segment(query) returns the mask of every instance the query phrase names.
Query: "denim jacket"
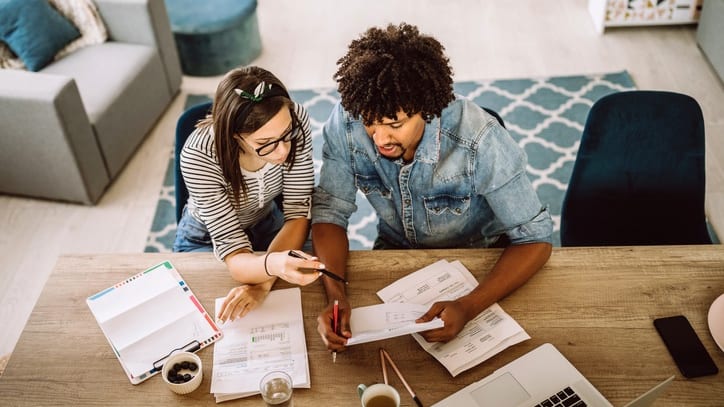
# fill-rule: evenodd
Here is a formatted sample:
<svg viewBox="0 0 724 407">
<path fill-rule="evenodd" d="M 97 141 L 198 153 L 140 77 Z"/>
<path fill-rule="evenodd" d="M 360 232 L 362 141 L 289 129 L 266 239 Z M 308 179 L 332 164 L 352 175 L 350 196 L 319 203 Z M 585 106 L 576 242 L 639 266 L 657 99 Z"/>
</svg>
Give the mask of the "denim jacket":
<svg viewBox="0 0 724 407">
<path fill-rule="evenodd" d="M 379 219 L 378 231 L 382 246 L 401 248 L 445 248 L 486 247 L 496 242 L 505 233 L 512 243 L 551 242 L 552 222 L 547 208 L 542 205 L 526 174 L 526 154 L 492 116 L 470 101 L 459 99 L 447 106 L 439 117 L 427 124 L 412 161 L 406 164 L 400 159 L 392 161 L 380 155 L 359 118 L 353 118 L 337 103 L 323 129 L 323 163 L 318 186 L 313 194 L 312 223 L 332 223 L 346 229 L 349 217 L 356 210 L 355 197 L 357 189 L 362 192 L 376 211 Z"/>
</svg>

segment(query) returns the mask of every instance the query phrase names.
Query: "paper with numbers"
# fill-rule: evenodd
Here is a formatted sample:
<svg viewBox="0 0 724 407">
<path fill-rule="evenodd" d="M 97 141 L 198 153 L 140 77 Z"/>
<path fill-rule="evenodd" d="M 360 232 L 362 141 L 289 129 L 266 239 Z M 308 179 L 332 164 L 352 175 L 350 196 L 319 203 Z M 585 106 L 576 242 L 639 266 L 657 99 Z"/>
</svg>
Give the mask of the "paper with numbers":
<svg viewBox="0 0 724 407">
<path fill-rule="evenodd" d="M 260 379 L 268 372 L 281 369 L 290 375 L 295 388 L 310 388 L 310 378 L 301 302 L 301 292 L 299 287 L 284 289 L 272 290 L 262 304 L 243 317 L 219 325 L 225 336 L 215 344 L 214 348 L 211 390 L 218 402 L 259 394 Z M 216 307 L 217 313 L 225 298 L 216 298 Z"/>
<path fill-rule="evenodd" d="M 375 341 L 442 327 L 444 322 L 437 317 L 428 322 L 418 323 L 414 322 L 425 313 L 429 307 L 413 303 L 387 303 L 355 308 L 351 309 L 350 328 L 353 336 L 347 340 L 347 346 Z"/>
<path fill-rule="evenodd" d="M 524 329 L 496 303 L 468 322 L 456 338 L 446 343 L 431 343 L 426 341 L 418 334 L 412 334 L 418 343 L 448 369 L 452 377 L 481 363 L 510 346 L 531 338 Z M 400 279 L 376 293 L 386 303 L 412 303 L 430 306 L 435 302 L 453 300 L 471 292 L 479 283 L 460 261 L 451 262 L 441 260 Z"/>
</svg>

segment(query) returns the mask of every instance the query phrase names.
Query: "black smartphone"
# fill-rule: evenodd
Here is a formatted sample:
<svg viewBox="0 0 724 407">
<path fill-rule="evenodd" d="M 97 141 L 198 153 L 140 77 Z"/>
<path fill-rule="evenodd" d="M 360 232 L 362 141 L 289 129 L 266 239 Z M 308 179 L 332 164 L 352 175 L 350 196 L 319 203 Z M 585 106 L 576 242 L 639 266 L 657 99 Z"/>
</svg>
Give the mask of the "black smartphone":
<svg viewBox="0 0 724 407">
<path fill-rule="evenodd" d="M 690 378 L 711 375 L 718 373 L 717 367 L 691 325 L 686 317 L 682 315 L 669 317 L 654 319 L 654 325 L 679 369 L 685 377 Z"/>
</svg>

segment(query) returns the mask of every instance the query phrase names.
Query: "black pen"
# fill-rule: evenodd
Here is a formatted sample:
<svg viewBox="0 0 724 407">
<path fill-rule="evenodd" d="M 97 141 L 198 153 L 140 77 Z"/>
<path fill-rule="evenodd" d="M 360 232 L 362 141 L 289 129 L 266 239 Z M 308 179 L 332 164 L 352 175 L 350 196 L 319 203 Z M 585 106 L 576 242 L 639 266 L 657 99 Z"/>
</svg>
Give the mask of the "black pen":
<svg viewBox="0 0 724 407">
<path fill-rule="evenodd" d="M 345 283 L 343 284 L 348 284 L 348 281 L 341 277 L 325 269 L 321 269 L 313 268 L 310 270 L 316 270 L 333 279 Z M 289 256 L 300 259 L 305 259 L 305 257 L 304 257 L 292 250 L 291 249 L 288 253 Z"/>
</svg>

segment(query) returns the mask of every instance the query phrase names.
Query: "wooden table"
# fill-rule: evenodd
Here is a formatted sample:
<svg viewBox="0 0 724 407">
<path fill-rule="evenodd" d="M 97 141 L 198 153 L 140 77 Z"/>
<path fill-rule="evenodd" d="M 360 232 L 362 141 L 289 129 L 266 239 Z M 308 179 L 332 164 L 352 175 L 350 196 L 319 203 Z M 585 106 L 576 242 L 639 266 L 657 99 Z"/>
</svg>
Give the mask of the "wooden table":
<svg viewBox="0 0 724 407">
<path fill-rule="evenodd" d="M 409 336 L 353 346 L 338 355 L 335 365 L 316 332 L 316 318 L 324 303 L 323 287 L 317 283 L 302 289 L 303 307 L 312 389 L 295 389 L 295 406 L 357 406 L 356 384 L 382 381 L 378 353 L 380 344 L 387 349 L 426 406 L 483 377 L 542 343 L 551 342 L 615 405 L 622 405 L 673 373 L 677 379 L 656 406 L 721 406 L 724 402 L 724 373 L 692 380 L 682 378 L 652 324 L 654 318 L 679 314 L 687 316 L 720 369 L 724 369 L 724 353 L 716 346 L 707 328 L 708 307 L 724 290 L 724 245 L 696 246 L 601 248 L 557 248 L 545 268 L 523 287 L 499 303 L 533 338 L 510 348 L 454 378 Z M 0 405 L 216 405 L 210 390 L 213 347 L 200 351 L 205 375 L 200 389 L 182 397 L 168 390 L 158 375 L 137 386 L 130 384 L 85 302 L 87 296 L 169 258 L 207 309 L 213 311 L 213 298 L 223 296 L 234 285 L 223 265 L 208 254 L 112 254 L 60 256 L 0 381 Z M 460 260 L 477 278 L 488 271 L 499 255 L 499 249 L 473 250 L 353 251 L 349 261 L 349 295 L 354 307 L 379 303 L 375 291 L 399 278 L 440 259 Z M 415 405 L 394 374 L 390 382 L 400 390 L 404 406 Z M 259 395 L 226 403 L 236 406 L 260 405 Z M 282 281 L 277 287 L 289 286 Z"/>
</svg>

